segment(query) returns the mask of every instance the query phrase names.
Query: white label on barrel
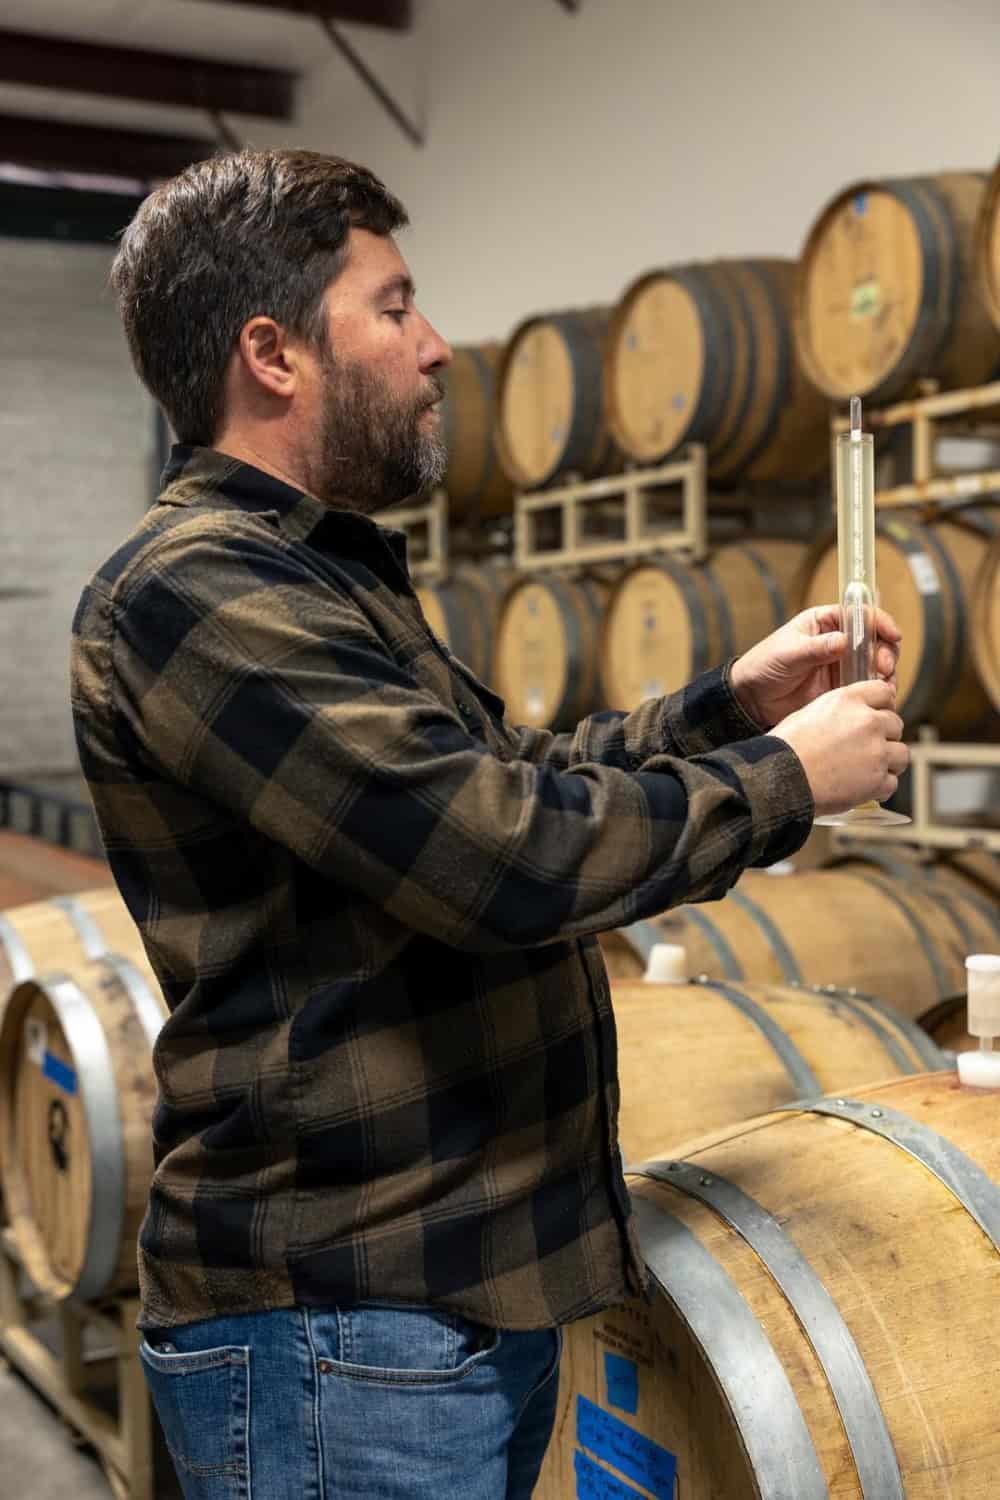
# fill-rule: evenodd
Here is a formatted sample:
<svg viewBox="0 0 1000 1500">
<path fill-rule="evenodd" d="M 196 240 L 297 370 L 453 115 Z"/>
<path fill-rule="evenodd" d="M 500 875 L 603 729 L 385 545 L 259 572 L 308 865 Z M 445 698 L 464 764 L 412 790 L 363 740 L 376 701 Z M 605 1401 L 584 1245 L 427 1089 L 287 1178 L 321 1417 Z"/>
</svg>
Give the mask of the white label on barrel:
<svg viewBox="0 0 1000 1500">
<path fill-rule="evenodd" d="M 535 686 L 526 689 L 525 700 L 526 708 L 529 715 L 533 717 L 540 717 L 544 710 L 544 693 L 540 687 Z"/>
<path fill-rule="evenodd" d="M 881 288 L 878 280 L 870 279 L 855 286 L 851 294 L 850 321 L 859 321 L 869 319 L 878 315 L 882 308 Z"/>
<path fill-rule="evenodd" d="M 47 1029 L 45 1023 L 37 1019 L 28 1019 L 25 1024 L 25 1038 L 26 1054 L 29 1060 L 39 1066 L 44 1066 L 47 1044 Z"/>
<path fill-rule="evenodd" d="M 916 553 L 909 556 L 908 560 L 911 572 L 919 592 L 927 595 L 940 593 L 940 580 L 931 560 L 926 554 Z"/>
<path fill-rule="evenodd" d="M 641 683 L 640 691 L 642 700 L 664 696 L 664 688 L 661 680 L 657 679 L 651 679 Z"/>
</svg>

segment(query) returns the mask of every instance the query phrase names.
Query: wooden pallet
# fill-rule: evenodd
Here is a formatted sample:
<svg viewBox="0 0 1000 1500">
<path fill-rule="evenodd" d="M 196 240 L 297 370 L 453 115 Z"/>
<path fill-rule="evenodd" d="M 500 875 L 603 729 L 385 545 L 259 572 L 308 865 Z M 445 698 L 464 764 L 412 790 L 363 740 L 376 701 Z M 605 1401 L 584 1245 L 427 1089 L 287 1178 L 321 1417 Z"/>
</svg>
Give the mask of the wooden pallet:
<svg viewBox="0 0 1000 1500">
<path fill-rule="evenodd" d="M 42 1297 L 26 1280 L 11 1231 L 0 1229 L 0 1352 L 57 1410 L 74 1432 L 95 1448 L 117 1500 L 154 1500 L 153 1418 L 150 1401 L 139 1358 L 139 1334 L 135 1327 L 139 1304 L 135 1298 L 116 1299 L 99 1307 L 66 1301 L 54 1303 Z M 110 1415 L 104 1403 L 95 1399 L 98 1387 L 115 1386 L 117 1416 Z M 58 1324 L 58 1353 L 39 1336 L 39 1324 Z M 92 1348 L 95 1335 L 101 1347 Z"/>
<path fill-rule="evenodd" d="M 910 745 L 912 788 L 912 822 L 908 825 L 887 826 L 861 823 L 835 828 L 832 838 L 833 847 L 843 849 L 854 843 L 894 843 L 913 844 L 929 849 L 980 850 L 1000 853 L 1000 827 L 970 826 L 938 820 L 934 807 L 934 774 L 941 769 L 986 769 L 1000 771 L 1000 743 L 941 743 L 926 732 L 920 741 Z"/>
<path fill-rule="evenodd" d="M 918 505 L 932 510 L 942 504 L 954 504 L 1000 494 L 1000 469 L 951 475 L 937 473 L 935 444 L 940 436 L 978 435 L 994 429 L 1000 410 L 1000 382 L 958 391 L 939 392 L 935 381 L 921 382 L 922 395 L 913 400 L 865 412 L 864 428 L 877 432 L 906 427 L 911 428 L 912 456 L 912 481 L 874 492 L 876 507 L 886 509 Z M 837 434 L 850 430 L 848 417 L 836 414 L 831 420 L 831 443 Z M 978 414 L 986 414 L 990 422 L 984 426 Z"/>
<path fill-rule="evenodd" d="M 438 583 L 446 580 L 449 569 L 449 535 L 447 494 L 439 489 L 426 503 L 376 513 L 372 518 L 381 526 L 405 532 L 409 543 L 413 546 L 414 556 L 409 559 L 409 572 L 415 580 L 428 583 Z"/>
<path fill-rule="evenodd" d="M 519 494 L 515 497 L 514 564 L 519 571 L 527 572 L 558 567 L 576 567 L 646 556 L 657 550 L 681 551 L 695 561 L 702 561 L 708 552 L 707 518 L 706 453 L 702 445 L 692 444 L 682 459 L 654 468 L 633 468 L 615 476 L 568 484 L 549 490 Z M 664 490 L 680 485 L 682 493 L 681 523 L 665 525 L 653 518 L 654 503 Z M 600 510 L 604 521 L 614 511 L 620 534 L 612 537 L 587 536 L 588 514 Z M 543 542 L 538 522 L 544 513 L 558 518 L 558 541 L 553 545 Z"/>
</svg>

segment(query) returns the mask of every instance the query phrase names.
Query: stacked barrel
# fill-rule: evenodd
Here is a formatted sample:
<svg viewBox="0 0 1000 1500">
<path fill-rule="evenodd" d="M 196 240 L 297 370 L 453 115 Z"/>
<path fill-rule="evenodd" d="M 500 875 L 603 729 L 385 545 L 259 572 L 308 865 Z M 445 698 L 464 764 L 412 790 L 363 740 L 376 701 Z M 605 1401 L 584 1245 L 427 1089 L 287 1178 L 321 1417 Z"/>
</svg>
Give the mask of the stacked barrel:
<svg viewBox="0 0 1000 1500">
<path fill-rule="evenodd" d="M 49 1297 L 89 1302 L 134 1292 L 136 1285 L 136 1243 L 153 1169 L 151 1122 L 156 1090 L 150 1049 L 167 1011 L 133 920 L 104 865 L 14 834 L 1 834 L 0 853 L 16 859 L 25 877 L 52 894 L 0 910 L 0 1188 L 9 1237 L 32 1283 Z M 65 889 L 83 876 L 90 883 L 83 889 Z"/>
<path fill-rule="evenodd" d="M 1000 1093 L 959 1086 L 953 1054 L 968 1047 L 965 958 L 1000 952 L 1000 865 L 989 853 L 933 854 L 880 845 L 792 873 L 748 872 L 722 901 L 684 907 L 601 937 L 619 1038 L 620 1141 L 652 1293 L 568 1327 L 555 1432 L 536 1492 L 539 1499 L 637 1493 L 708 1500 L 922 1494 L 928 1473 L 949 1494 L 977 1496 L 995 1470 L 975 1401 L 999 1370 L 992 1345 L 979 1336 L 1000 1276 Z M 819 212 L 796 263 L 752 258 L 645 269 L 613 304 L 538 314 L 519 324 L 494 363 L 494 454 L 512 492 L 559 490 L 677 460 L 693 442 L 704 446 L 710 505 L 740 495 L 774 518 L 828 489 L 830 416 L 856 393 L 871 407 L 938 389 L 977 387 L 1000 375 L 1000 170 L 852 184 Z M 519 577 L 492 564 L 492 654 L 475 631 L 470 646 L 517 722 L 565 730 L 594 708 L 632 709 L 744 650 L 804 606 L 837 599 L 836 537 L 819 512 L 813 536 L 779 523 L 725 539 L 697 566 L 669 552 Z M 878 516 L 877 561 L 881 598 L 903 628 L 898 701 L 909 734 L 929 723 L 946 739 L 995 737 L 1000 707 L 1000 513 L 989 493 L 944 509 L 888 510 Z M 664 943 L 683 951 L 682 972 L 668 985 L 643 977 Z"/>
</svg>

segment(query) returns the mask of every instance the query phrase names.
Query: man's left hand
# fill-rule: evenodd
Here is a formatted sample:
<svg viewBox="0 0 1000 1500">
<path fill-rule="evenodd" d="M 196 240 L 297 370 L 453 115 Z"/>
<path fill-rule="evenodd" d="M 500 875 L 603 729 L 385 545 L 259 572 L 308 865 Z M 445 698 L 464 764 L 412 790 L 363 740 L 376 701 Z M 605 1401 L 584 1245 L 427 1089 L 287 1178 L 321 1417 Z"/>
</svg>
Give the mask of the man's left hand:
<svg viewBox="0 0 1000 1500">
<path fill-rule="evenodd" d="M 801 612 L 733 662 L 731 683 L 740 705 L 764 729 L 769 729 L 828 690 L 840 686 L 839 662 L 847 649 L 847 638 L 840 628 L 840 607 L 835 604 L 814 607 Z M 895 686 L 901 633 L 893 618 L 880 608 L 875 615 L 878 638 L 874 660 L 877 675 Z"/>
</svg>

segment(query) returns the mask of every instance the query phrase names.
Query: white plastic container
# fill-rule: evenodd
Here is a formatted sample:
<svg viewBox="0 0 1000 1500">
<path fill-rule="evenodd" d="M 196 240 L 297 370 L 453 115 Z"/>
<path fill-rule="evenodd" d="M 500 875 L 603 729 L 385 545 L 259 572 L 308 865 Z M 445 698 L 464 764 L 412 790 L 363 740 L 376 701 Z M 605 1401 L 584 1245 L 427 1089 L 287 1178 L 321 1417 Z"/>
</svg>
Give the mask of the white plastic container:
<svg viewBox="0 0 1000 1500">
<path fill-rule="evenodd" d="M 969 1086 L 985 1088 L 1000 1088 L 1000 1051 L 993 1051 L 994 1041 L 1000 1034 L 1000 954 L 977 954 L 966 957 L 968 1018 L 967 1027 L 970 1034 L 980 1038 L 980 1050 L 959 1054 L 957 1064 L 960 1081 Z"/>
</svg>

